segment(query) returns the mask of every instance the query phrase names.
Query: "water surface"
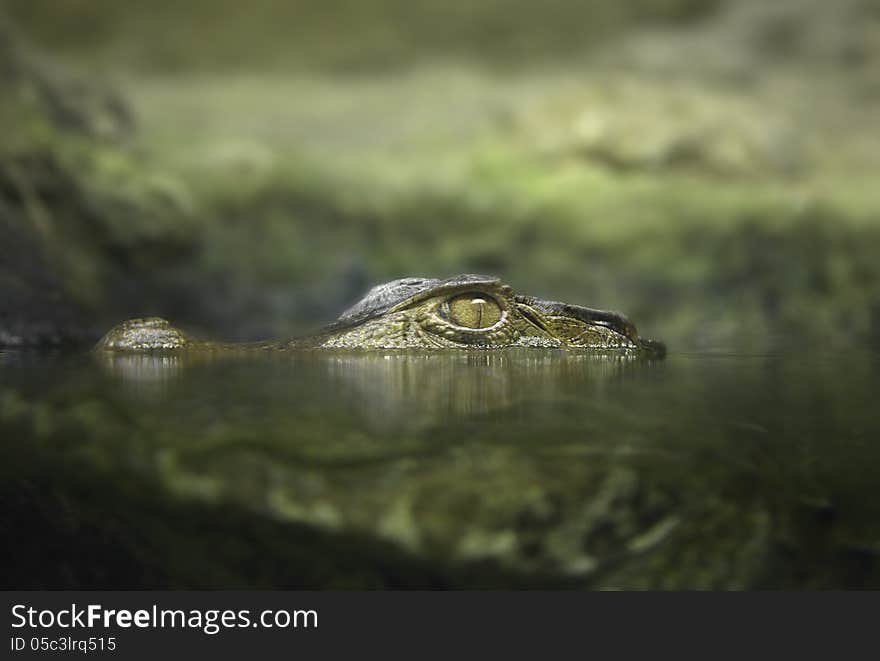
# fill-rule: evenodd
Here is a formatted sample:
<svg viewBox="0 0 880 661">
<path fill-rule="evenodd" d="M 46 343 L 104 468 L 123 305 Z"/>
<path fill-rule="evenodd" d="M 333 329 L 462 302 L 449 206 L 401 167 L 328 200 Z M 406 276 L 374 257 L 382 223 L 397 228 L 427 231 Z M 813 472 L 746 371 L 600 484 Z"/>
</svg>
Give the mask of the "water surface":
<svg viewBox="0 0 880 661">
<path fill-rule="evenodd" d="M 875 400 L 880 384 L 880 354 L 856 350 L 830 353 L 672 353 L 663 361 L 521 349 L 508 352 L 411 354 L 310 353 L 223 359 L 216 356 L 106 356 L 20 352 L 0 352 L 0 424 L 2 428 L 2 488 L 7 539 L 14 539 L 5 584 L 26 587 L 544 587 L 615 588 L 880 587 L 880 505 L 875 495 L 880 477 L 880 418 Z"/>
</svg>

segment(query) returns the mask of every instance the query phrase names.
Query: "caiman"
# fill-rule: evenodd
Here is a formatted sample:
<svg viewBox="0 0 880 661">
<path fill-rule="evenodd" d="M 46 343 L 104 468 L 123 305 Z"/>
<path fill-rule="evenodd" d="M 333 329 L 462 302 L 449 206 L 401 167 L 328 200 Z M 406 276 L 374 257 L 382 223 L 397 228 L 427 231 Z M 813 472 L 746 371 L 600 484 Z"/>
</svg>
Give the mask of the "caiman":
<svg viewBox="0 0 880 661">
<path fill-rule="evenodd" d="M 97 350 L 121 352 L 166 352 L 188 350 L 385 350 L 408 349 L 435 350 L 498 350 L 517 347 L 550 348 L 633 354 L 662 357 L 666 348 L 658 341 L 641 338 L 633 324 L 622 314 L 516 294 L 496 277 L 466 274 L 444 279 L 412 277 L 396 280 L 376 286 L 335 321 L 311 336 L 290 340 L 227 344 L 196 340 L 159 317 L 127 320 L 110 330 L 97 345 Z"/>
</svg>

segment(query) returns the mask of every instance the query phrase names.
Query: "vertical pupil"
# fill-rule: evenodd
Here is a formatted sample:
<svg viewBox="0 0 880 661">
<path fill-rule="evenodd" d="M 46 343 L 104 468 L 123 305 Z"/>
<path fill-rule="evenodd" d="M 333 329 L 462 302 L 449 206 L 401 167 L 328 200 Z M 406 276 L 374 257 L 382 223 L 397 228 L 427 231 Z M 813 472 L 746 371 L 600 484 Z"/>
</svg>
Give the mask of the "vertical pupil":
<svg viewBox="0 0 880 661">
<path fill-rule="evenodd" d="M 501 317 L 501 309 L 493 299 L 476 293 L 459 295 L 449 301 L 450 319 L 454 324 L 464 327 L 477 329 L 490 327 L 499 321 Z"/>
<path fill-rule="evenodd" d="M 476 327 L 482 327 L 483 323 L 484 307 L 485 309 L 486 302 L 484 299 L 478 298 L 473 298 L 470 302 L 475 311 L 477 316 L 476 322 Z"/>
</svg>

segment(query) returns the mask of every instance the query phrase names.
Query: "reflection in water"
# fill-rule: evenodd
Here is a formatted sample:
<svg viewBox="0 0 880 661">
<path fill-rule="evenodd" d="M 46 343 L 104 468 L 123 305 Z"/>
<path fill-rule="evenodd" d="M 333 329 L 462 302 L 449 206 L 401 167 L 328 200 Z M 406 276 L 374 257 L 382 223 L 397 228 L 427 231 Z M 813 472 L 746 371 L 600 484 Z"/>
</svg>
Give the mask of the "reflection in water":
<svg viewBox="0 0 880 661">
<path fill-rule="evenodd" d="M 873 496 L 880 473 L 880 423 L 872 400 L 880 381 L 877 356 L 867 352 L 836 354 L 673 356 L 656 363 L 628 357 L 524 350 L 470 353 L 273 353 L 221 358 L 220 354 L 47 356 L 18 354 L 0 361 L 0 419 L 5 443 L 4 488 L 17 495 L 30 484 L 47 483 L 65 499 L 61 519 L 41 523 L 39 535 L 47 535 L 73 517 L 79 529 L 104 531 L 108 501 L 139 514 L 112 529 L 143 559 L 141 529 L 172 558 L 199 547 L 199 530 L 226 523 L 233 508 L 250 521 L 305 525 L 310 532 L 357 533 L 360 545 L 386 543 L 442 572 L 477 566 L 512 572 L 538 586 L 550 580 L 587 587 L 720 587 L 880 585 L 880 509 Z M 205 520 L 152 518 L 157 499 L 168 499 L 181 509 L 199 503 Z M 239 543 L 265 554 L 288 555 L 274 534 L 250 532 Z M 243 586 L 251 585 L 236 557 L 220 555 L 210 576 L 236 576 Z M 82 481 L 108 494 L 99 504 L 83 504 Z M 406 585 L 406 571 L 397 565 L 362 571 L 394 573 Z M 305 573 L 324 560 L 299 554 Z M 241 523 L 223 533 L 239 540 Z M 203 577 L 202 586 L 229 587 Z M 195 550 L 195 568 L 207 561 Z"/>
<path fill-rule="evenodd" d="M 256 362 L 271 364 L 270 376 L 274 380 L 285 375 L 291 382 L 309 380 L 317 391 L 326 393 L 330 400 L 357 412 L 370 429 L 387 430 L 429 426 L 459 416 L 484 415 L 526 400 L 562 401 L 576 396 L 571 384 L 600 386 L 602 382 L 625 377 L 631 370 L 646 370 L 657 366 L 656 362 L 636 356 L 568 353 L 557 351 L 523 349 L 503 352 L 408 353 L 398 352 L 385 354 L 346 352 L 256 355 L 247 357 L 244 372 Z M 98 353 L 96 358 L 107 372 L 136 394 L 159 390 L 164 393 L 189 370 L 227 363 L 233 371 L 241 357 L 229 358 L 216 353 L 193 352 L 173 355 Z"/>
<path fill-rule="evenodd" d="M 94 355 L 110 373 L 117 377 L 125 384 L 136 388 L 140 386 L 149 386 L 166 384 L 179 376 L 184 368 L 184 359 L 177 355 L 131 354 L 115 354 L 98 352 Z"/>
<path fill-rule="evenodd" d="M 323 358 L 331 381 L 337 383 L 346 401 L 357 407 L 372 429 L 387 429 L 412 426 L 414 422 L 425 426 L 464 416 L 486 414 L 528 400 L 560 401 L 576 395 L 571 386 L 574 381 L 580 385 L 621 377 L 627 369 L 648 367 L 647 361 L 628 356 L 584 355 L 525 350 L 510 352 L 487 352 L 445 355 L 437 354 L 413 355 L 400 354 L 380 355 L 334 355 Z"/>
</svg>

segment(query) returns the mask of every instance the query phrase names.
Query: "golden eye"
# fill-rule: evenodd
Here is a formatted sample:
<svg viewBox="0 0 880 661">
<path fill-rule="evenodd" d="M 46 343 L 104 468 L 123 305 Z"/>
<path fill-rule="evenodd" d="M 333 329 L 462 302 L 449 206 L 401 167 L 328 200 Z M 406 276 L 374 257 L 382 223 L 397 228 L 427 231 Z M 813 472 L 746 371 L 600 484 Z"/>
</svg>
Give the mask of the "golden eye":
<svg viewBox="0 0 880 661">
<path fill-rule="evenodd" d="M 499 305 L 492 297 L 475 293 L 467 293 L 454 297 L 448 301 L 450 321 L 458 326 L 476 329 L 483 329 L 494 325 L 501 319 L 502 311 Z"/>
</svg>

